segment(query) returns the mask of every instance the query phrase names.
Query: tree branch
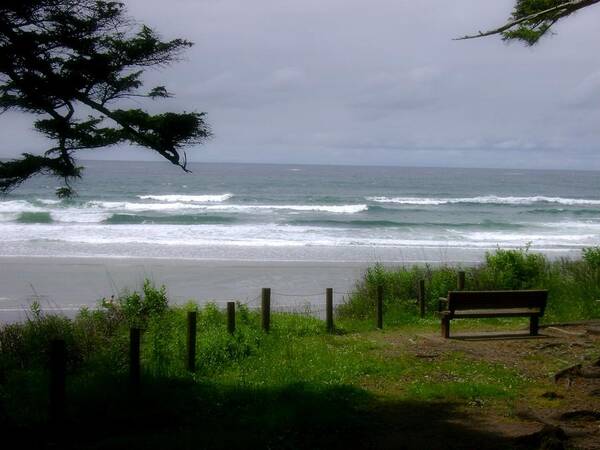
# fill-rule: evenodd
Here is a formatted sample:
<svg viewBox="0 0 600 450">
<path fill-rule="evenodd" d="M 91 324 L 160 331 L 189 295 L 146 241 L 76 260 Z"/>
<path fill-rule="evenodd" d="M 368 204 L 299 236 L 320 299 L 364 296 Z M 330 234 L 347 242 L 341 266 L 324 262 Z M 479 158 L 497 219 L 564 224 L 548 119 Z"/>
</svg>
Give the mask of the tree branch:
<svg viewBox="0 0 600 450">
<path fill-rule="evenodd" d="M 501 27 L 484 32 L 480 31 L 476 34 L 455 38 L 452 40 L 465 40 L 500 34 L 518 25 L 534 20 L 539 19 L 543 20 L 548 16 L 558 12 L 558 17 L 553 17 L 553 23 L 557 21 L 560 18 L 568 15 L 580 9 L 600 2 L 600 0 L 570 0 L 570 1 L 524 17 L 508 22 Z"/>
<path fill-rule="evenodd" d="M 152 148 L 173 164 L 179 166 L 186 172 L 192 172 L 187 167 L 187 161 L 180 162 L 179 154 L 173 149 L 171 154 L 162 149 L 156 148 L 156 146 L 141 133 L 128 124 L 120 120 L 106 107 L 90 99 L 83 96 L 78 96 L 77 99 L 81 102 L 103 114 L 117 123 L 125 130 L 133 136 L 135 140 L 140 143 Z"/>
</svg>

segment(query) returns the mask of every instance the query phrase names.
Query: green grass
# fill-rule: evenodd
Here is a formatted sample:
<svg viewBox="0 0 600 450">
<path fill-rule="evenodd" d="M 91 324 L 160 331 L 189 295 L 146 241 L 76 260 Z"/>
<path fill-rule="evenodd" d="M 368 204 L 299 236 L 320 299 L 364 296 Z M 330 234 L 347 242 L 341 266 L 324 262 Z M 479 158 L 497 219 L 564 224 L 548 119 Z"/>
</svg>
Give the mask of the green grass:
<svg viewBox="0 0 600 450">
<path fill-rule="evenodd" d="M 146 283 L 141 292 L 127 294 L 97 310 L 82 310 L 73 320 L 44 314 L 35 304 L 27 322 L 3 326 L 0 330 L 0 426 L 43 447 L 53 439 L 48 424 L 48 351 L 50 339 L 63 338 L 67 344 L 69 413 L 70 439 L 79 448 L 189 448 L 191 441 L 211 448 L 348 448 L 373 438 L 368 430 L 397 421 L 401 411 L 406 422 L 425 413 L 433 427 L 450 427 L 436 411 L 457 414 L 452 405 L 502 403 L 509 405 L 529 390 L 533 383 L 513 368 L 469 358 L 460 353 L 444 351 L 432 358 L 420 358 L 399 350 L 382 338 L 397 329 L 412 332 L 439 332 L 439 321 L 430 313 L 420 319 L 414 301 L 416 281 L 424 276 L 427 282 L 429 308 L 435 304 L 434 298 L 445 293 L 455 284 L 456 268 L 413 267 L 390 270 L 377 266 L 367 272 L 346 304 L 338 310 L 335 334 L 327 334 L 324 322 L 311 316 L 288 313 L 273 313 L 271 332 L 262 332 L 259 313 L 237 304 L 236 331 L 232 335 L 227 332 L 225 312 L 212 303 L 201 308 L 193 303 L 170 308 L 165 290 Z M 596 267 L 588 260 L 551 262 L 523 251 L 490 255 L 483 266 L 467 269 L 467 288 L 544 287 L 550 290 L 547 321 L 586 319 L 600 316 L 596 299 L 600 294 Z M 128 387 L 128 334 L 130 326 L 142 327 L 142 355 L 143 383 L 141 397 L 133 397 Z M 198 322 L 196 373 L 191 375 L 185 368 L 186 314 L 197 310 Z M 509 329 L 527 326 L 524 319 L 459 320 L 454 329 Z M 385 331 L 375 331 L 372 294 L 380 282 L 385 286 Z M 40 427 L 51 434 L 29 432 Z"/>
<path fill-rule="evenodd" d="M 385 322 L 392 326 L 428 326 L 438 308 L 438 298 L 447 296 L 448 291 L 456 288 L 458 270 L 466 271 L 466 290 L 521 289 L 549 289 L 548 305 L 541 323 L 584 320 L 600 318 L 600 248 L 584 249 L 582 260 L 562 259 L 550 262 L 543 255 L 530 252 L 526 249 L 514 250 L 498 250 L 494 253 L 488 253 L 484 263 L 471 267 L 449 266 L 420 266 L 388 268 L 378 264 L 368 270 L 346 303 L 340 306 L 338 312 L 341 318 L 353 321 L 358 325 L 361 320 L 372 318 L 374 310 L 377 286 L 383 286 Z M 422 278 L 425 282 L 427 319 L 420 319 L 416 313 L 416 303 L 418 284 Z M 521 322 L 509 320 L 489 320 L 481 322 L 500 325 Z"/>
<path fill-rule="evenodd" d="M 412 398 L 423 400 L 481 400 L 491 398 L 497 399 L 501 398 L 513 399 L 529 384 L 528 380 L 514 370 L 501 365 L 469 360 L 458 353 L 441 356 L 439 361 L 418 364 L 416 361 L 406 375 L 411 381 L 407 393 Z"/>
</svg>

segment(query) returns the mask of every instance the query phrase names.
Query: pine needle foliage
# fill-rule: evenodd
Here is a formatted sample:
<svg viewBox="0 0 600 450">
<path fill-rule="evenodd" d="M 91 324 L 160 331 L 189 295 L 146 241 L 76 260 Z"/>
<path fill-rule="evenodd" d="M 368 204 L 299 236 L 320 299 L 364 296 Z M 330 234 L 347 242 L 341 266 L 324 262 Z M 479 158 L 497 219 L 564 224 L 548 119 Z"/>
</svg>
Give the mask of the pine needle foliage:
<svg viewBox="0 0 600 450">
<path fill-rule="evenodd" d="M 589 7 L 600 2 L 600 0 L 516 0 L 511 16 L 507 22 L 501 26 L 484 32 L 480 30 L 477 34 L 468 35 L 458 38 L 459 40 L 476 38 L 494 35 L 501 35 L 503 40 L 508 41 L 516 40 L 524 43 L 529 46 L 537 44 L 542 37 L 551 32 L 552 27 L 560 20 L 573 14 L 581 9 Z"/>
<path fill-rule="evenodd" d="M 7 192 L 36 174 L 47 174 L 62 178 L 70 192 L 69 181 L 81 177 L 82 169 L 75 161 L 75 152 L 128 143 L 154 151 L 172 163 L 187 171 L 186 146 L 203 143 L 211 134 L 203 112 L 192 112 L 152 114 L 141 109 L 124 109 L 125 100 L 135 98 L 159 100 L 173 96 L 164 86 L 156 86 L 144 91 L 142 77 L 147 68 L 160 68 L 175 62 L 192 43 L 183 39 L 163 41 L 155 31 L 144 25 L 139 26 L 128 16 L 123 2 L 102 0 L 4 0 L 0 5 L 0 113 L 11 109 L 38 116 L 33 127 L 55 144 L 40 155 L 25 152 L 21 158 L 0 163 L 0 191 Z"/>
</svg>

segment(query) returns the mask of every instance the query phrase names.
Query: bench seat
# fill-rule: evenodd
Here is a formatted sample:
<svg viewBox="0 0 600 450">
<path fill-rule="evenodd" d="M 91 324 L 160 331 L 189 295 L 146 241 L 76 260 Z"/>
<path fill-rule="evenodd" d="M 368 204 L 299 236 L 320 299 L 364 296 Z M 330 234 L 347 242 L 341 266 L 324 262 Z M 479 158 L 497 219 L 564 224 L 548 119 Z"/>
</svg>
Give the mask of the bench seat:
<svg viewBox="0 0 600 450">
<path fill-rule="evenodd" d="M 447 315 L 456 318 L 482 318 L 505 317 L 526 317 L 534 315 L 539 316 L 541 312 L 539 308 L 516 308 L 512 309 L 500 309 L 478 310 L 462 310 L 453 312 L 449 311 L 443 311 L 438 314 L 443 315 Z"/>
<path fill-rule="evenodd" d="M 440 298 L 438 314 L 442 321 L 442 336 L 448 339 L 450 332 L 450 321 L 454 319 L 473 318 L 518 317 L 526 317 L 530 319 L 530 335 L 538 335 L 539 318 L 543 316 L 547 299 L 548 290 L 507 290 L 505 291 L 450 291 L 447 298 Z"/>
</svg>

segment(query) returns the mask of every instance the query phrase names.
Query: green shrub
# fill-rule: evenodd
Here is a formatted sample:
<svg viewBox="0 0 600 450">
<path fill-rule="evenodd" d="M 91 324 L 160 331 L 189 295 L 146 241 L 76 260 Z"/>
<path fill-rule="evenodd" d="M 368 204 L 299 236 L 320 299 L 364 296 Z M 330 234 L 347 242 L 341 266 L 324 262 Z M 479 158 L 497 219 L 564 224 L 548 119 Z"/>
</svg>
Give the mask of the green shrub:
<svg viewBox="0 0 600 450">
<path fill-rule="evenodd" d="M 379 264 L 367 270 L 346 302 L 338 307 L 338 316 L 345 320 L 372 320 L 375 309 L 376 290 L 378 285 L 384 286 L 384 302 L 385 322 L 389 324 L 404 325 L 418 322 L 418 309 L 414 302 L 417 296 L 418 280 L 425 279 L 427 313 L 430 318 L 437 309 L 439 297 L 446 297 L 448 291 L 456 288 L 456 273 L 463 269 L 466 273 L 466 290 L 519 289 L 548 289 L 549 297 L 544 322 L 592 319 L 600 316 L 600 247 L 583 250 L 583 260 L 559 259 L 550 263 L 543 254 L 531 253 L 527 247 L 522 249 L 500 250 L 487 253 L 483 263 L 469 268 L 442 266 L 422 266 L 387 268 Z"/>
<path fill-rule="evenodd" d="M 491 273 L 493 283 L 495 288 L 504 289 L 527 289 L 538 286 L 547 268 L 547 261 L 544 255 L 536 253 L 530 253 L 528 246 L 524 249 L 505 250 L 499 249 L 494 253 L 487 252 L 485 258 L 486 269 Z"/>
<path fill-rule="evenodd" d="M 427 308 L 429 311 L 433 311 L 437 310 L 439 298 L 442 297 L 447 297 L 448 291 L 451 290 L 456 289 L 457 283 L 457 270 L 449 267 L 441 267 L 434 270 L 430 270 L 429 278 L 426 282 L 426 290 Z"/>
<path fill-rule="evenodd" d="M 168 300 L 166 292 L 166 288 L 164 285 L 157 289 L 150 280 L 146 279 L 143 285 L 142 292 L 133 291 L 132 293 L 125 293 L 117 298 L 115 303 L 114 299 L 109 300 L 103 299 L 100 305 L 119 321 L 122 317 L 132 325 L 142 325 L 152 316 L 162 314 L 168 307 Z"/>
<path fill-rule="evenodd" d="M 586 264 L 587 264 L 592 268 L 596 269 L 600 269 L 600 245 L 595 247 L 591 247 L 582 249 L 582 257 Z"/>
</svg>

